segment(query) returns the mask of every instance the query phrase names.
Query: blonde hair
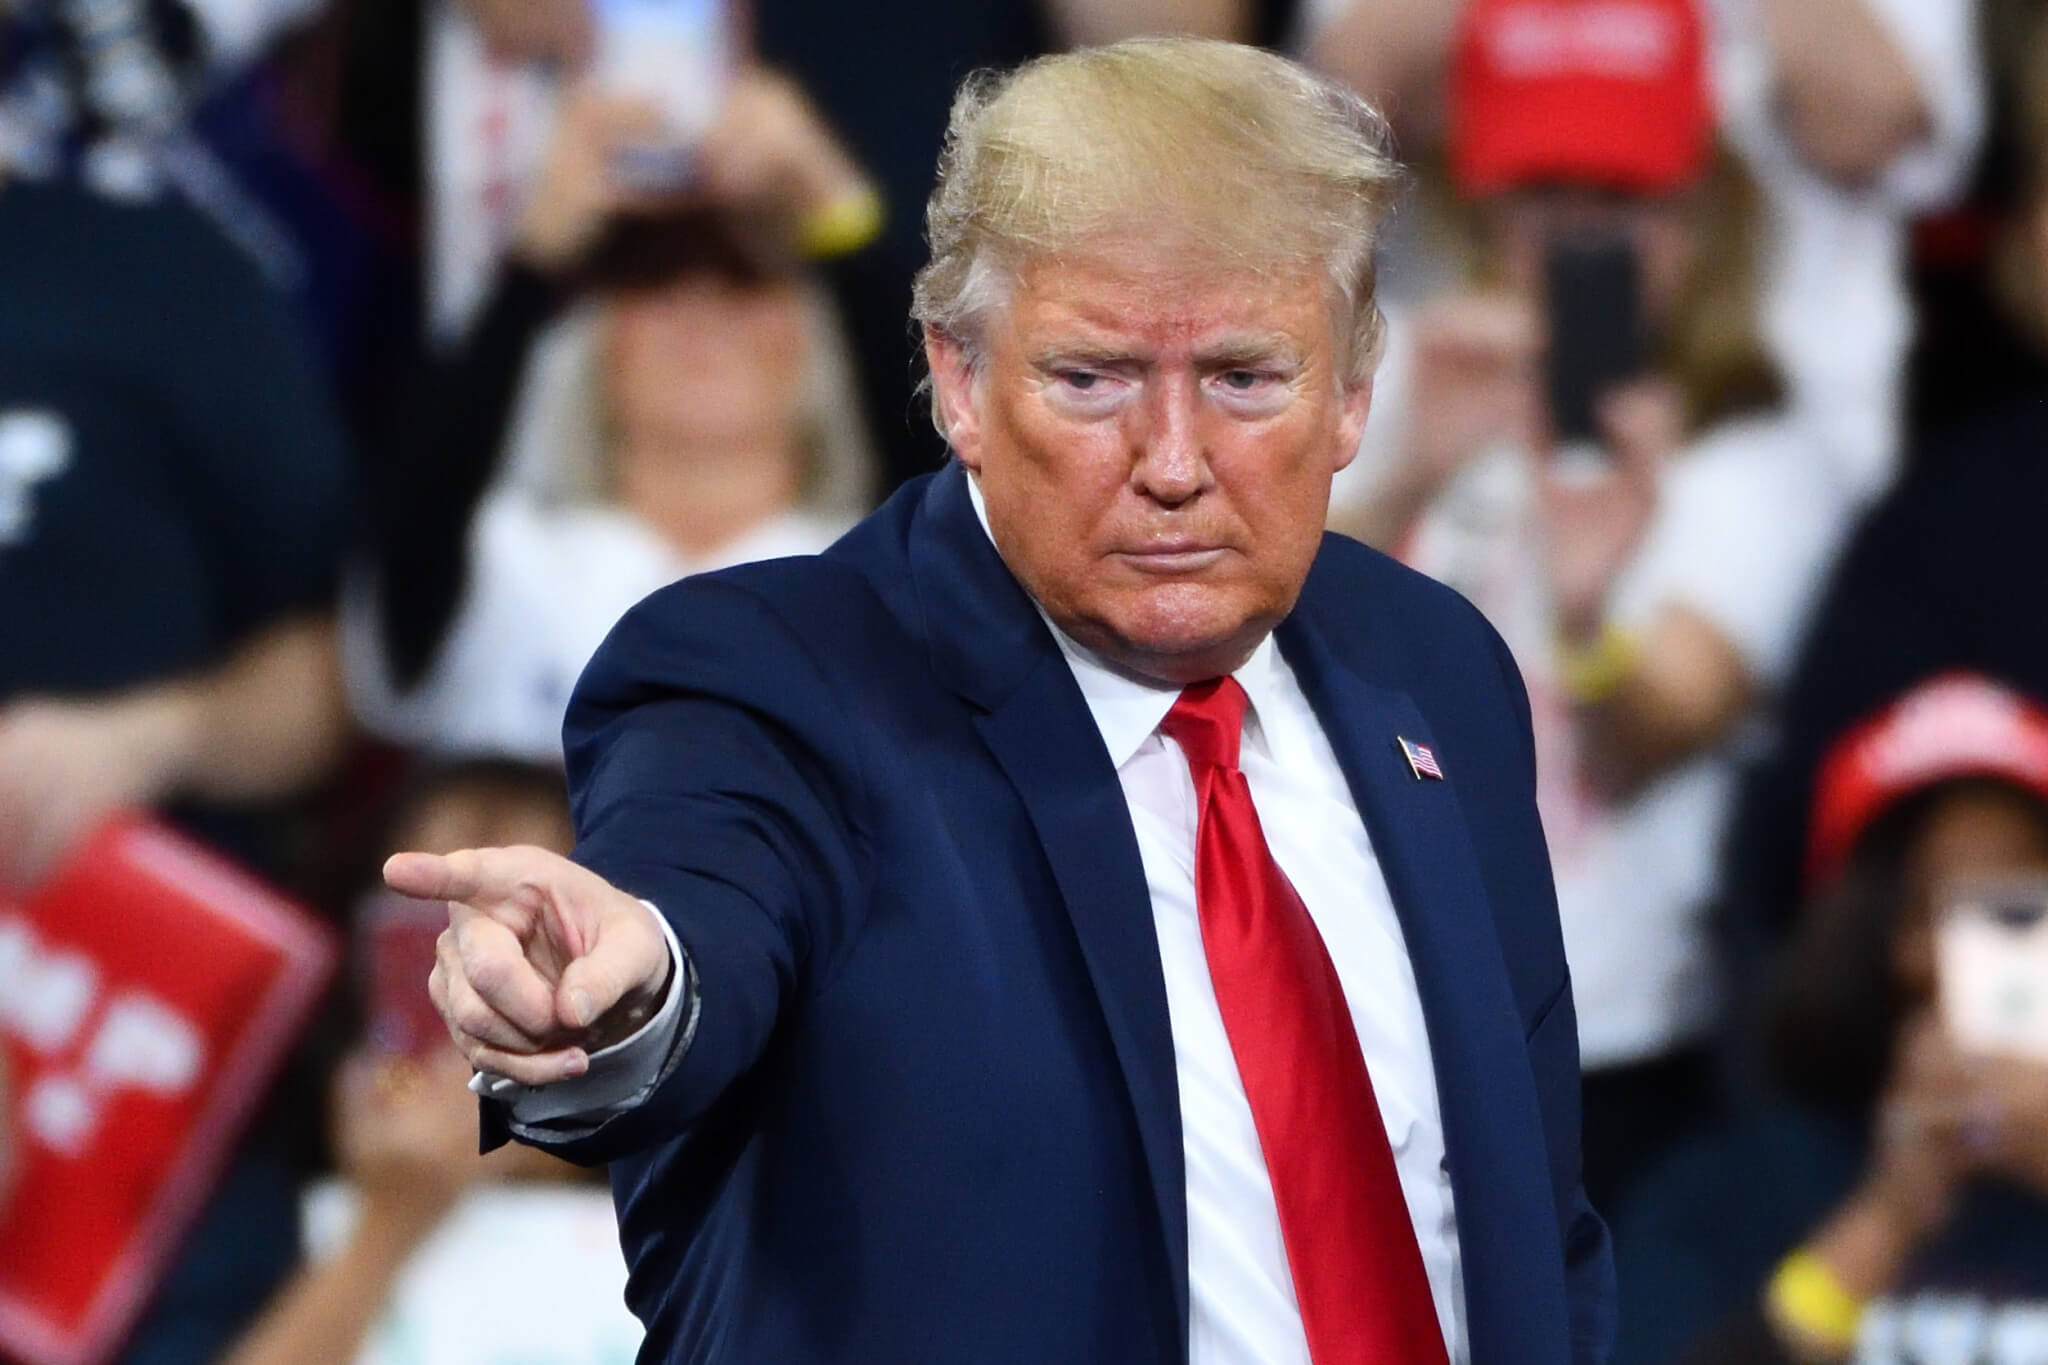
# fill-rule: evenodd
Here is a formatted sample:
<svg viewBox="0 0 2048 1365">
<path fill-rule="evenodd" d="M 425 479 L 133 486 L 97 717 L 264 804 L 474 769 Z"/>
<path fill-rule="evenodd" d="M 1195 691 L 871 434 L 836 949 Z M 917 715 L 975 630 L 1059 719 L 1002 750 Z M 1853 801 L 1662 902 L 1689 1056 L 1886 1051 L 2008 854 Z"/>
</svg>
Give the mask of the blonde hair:
<svg viewBox="0 0 2048 1365">
<path fill-rule="evenodd" d="M 1762 252 L 1766 218 L 1759 188 L 1732 150 L 1719 147 L 1695 200 L 1694 214 L 1699 235 L 1695 268 L 1679 300 L 1657 359 L 1685 394 L 1690 427 L 1696 432 L 1735 418 L 1782 408 L 1787 396 L 1785 378 L 1767 343 L 1763 320 Z"/>
<path fill-rule="evenodd" d="M 598 503 L 611 499 L 611 432 L 603 398 L 604 302 L 590 299 L 553 324 L 535 345 L 522 381 L 508 437 L 505 482 L 552 504 Z M 879 461 L 870 443 L 854 376 L 852 356 L 836 306 L 820 284 L 808 280 L 803 284 L 808 342 L 799 421 L 805 459 L 802 502 L 806 510 L 853 519 L 871 509 Z"/>
<path fill-rule="evenodd" d="M 984 327 L 1027 262 L 1108 243 L 1152 243 L 1194 262 L 1265 271 L 1320 267 L 1326 270 L 1354 383 L 1366 380 L 1377 360 L 1383 326 L 1375 298 L 1374 245 L 1400 181 L 1384 119 L 1359 96 L 1287 59 L 1253 48 L 1208 39 L 1146 38 L 1041 58 L 1008 73 L 979 72 L 964 83 L 952 107 L 935 190 L 926 209 L 930 259 L 915 281 L 912 316 L 959 343 L 978 364 Z"/>
</svg>

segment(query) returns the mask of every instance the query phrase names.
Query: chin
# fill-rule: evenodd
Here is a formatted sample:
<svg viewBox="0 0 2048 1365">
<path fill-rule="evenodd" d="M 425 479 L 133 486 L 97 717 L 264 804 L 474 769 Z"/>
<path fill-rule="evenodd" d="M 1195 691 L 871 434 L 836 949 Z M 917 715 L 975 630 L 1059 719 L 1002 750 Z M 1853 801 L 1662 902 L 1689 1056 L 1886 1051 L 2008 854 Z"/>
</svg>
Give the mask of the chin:
<svg viewBox="0 0 2048 1365">
<path fill-rule="evenodd" d="M 1280 617 L 1255 609 L 1227 594 L 1191 587 L 1151 591 L 1121 611 L 1107 613 L 1109 642 L 1096 648 L 1123 666 L 1162 681 L 1185 685 L 1228 673 L 1242 664 Z"/>
</svg>

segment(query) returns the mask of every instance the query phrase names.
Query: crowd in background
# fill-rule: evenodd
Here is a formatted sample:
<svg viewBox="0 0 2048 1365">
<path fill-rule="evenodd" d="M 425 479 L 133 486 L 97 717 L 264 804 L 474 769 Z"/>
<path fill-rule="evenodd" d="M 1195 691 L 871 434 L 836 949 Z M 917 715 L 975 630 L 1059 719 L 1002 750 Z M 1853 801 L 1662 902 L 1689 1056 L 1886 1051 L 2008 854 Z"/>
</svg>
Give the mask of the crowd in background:
<svg viewBox="0 0 2048 1365">
<path fill-rule="evenodd" d="M 1987 895 L 2048 901 L 2048 7 L 2037 0 L 758 0 L 732 15 L 731 64 L 676 176 L 629 176 L 674 112 L 611 81 L 599 0 L 0 0 L 0 886 L 33 887 L 112 811 L 151 807 L 361 935 L 383 852 L 571 840 L 558 769 L 560 716 L 581 666 L 625 607 L 675 576 L 823 548 L 878 500 L 945 457 L 921 403 L 908 299 L 948 100 L 966 72 L 1071 45 L 1174 30 L 1271 45 L 1345 78 L 1387 110 L 1412 176 L 1380 255 L 1386 335 L 1364 447 L 1334 489 L 1330 523 L 1455 586 L 1488 614 L 1529 683 L 1540 793 L 1581 1019 L 1588 1187 L 1617 1238 L 1624 1365 L 1825 1360 L 1970 1365 L 2048 1363 L 2048 1060 L 1982 1052 L 1956 1036 L 1940 926 Z M 602 1183 L 518 1149 L 481 1159 L 456 1053 L 380 1046 L 351 973 L 276 1084 L 132 1338 L 129 1363 L 628 1361 L 637 1345 Z M 1641 364 L 1585 402 L 1558 386 L 1550 342 L 1574 326 L 1561 242 L 1619 249 Z M 0 1074 L 0 1219 L 4 1221 L 11 1113 Z"/>
</svg>

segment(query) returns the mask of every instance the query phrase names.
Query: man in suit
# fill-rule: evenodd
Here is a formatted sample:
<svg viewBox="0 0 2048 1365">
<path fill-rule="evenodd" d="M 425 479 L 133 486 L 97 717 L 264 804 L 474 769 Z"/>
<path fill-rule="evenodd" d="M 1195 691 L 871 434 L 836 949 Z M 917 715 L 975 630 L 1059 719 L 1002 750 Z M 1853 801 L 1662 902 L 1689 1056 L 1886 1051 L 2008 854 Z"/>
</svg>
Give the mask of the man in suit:
<svg viewBox="0 0 2048 1365">
<path fill-rule="evenodd" d="M 1456 595 L 1323 528 L 1331 478 L 1358 445 L 1378 338 L 1370 249 L 1395 179 L 1379 118 L 1356 98 L 1270 53 L 1180 39 L 1078 51 L 966 89 L 954 110 L 917 301 L 950 468 L 909 486 L 826 554 L 685 580 L 635 608 L 589 665 L 565 727 L 579 839 L 574 863 L 519 848 L 397 858 L 391 885 L 452 904 L 431 989 L 475 1068 L 488 1129 L 612 1168 L 636 1310 L 661 1361 L 1581 1365 L 1606 1359 L 1614 1305 L 1606 1234 L 1580 1188 L 1575 1024 L 1534 791 L 1527 700 L 1501 642 Z"/>
</svg>

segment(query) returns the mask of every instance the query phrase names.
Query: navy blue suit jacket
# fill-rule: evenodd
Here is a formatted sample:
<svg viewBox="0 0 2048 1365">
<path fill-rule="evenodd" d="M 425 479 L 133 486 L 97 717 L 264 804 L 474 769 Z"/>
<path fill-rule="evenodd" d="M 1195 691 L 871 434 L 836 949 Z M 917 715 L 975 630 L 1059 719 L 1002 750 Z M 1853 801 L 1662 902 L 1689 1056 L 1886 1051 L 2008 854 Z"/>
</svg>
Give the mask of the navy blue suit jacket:
<svg viewBox="0 0 2048 1365">
<path fill-rule="evenodd" d="M 958 466 L 910 485 L 823 556 L 756 564 L 672 585 L 630 612 L 590 664 L 568 713 L 567 742 L 580 860 L 668 915 L 701 980 L 702 1019 L 681 1064 L 645 1103 L 559 1151 L 611 1164 L 635 1311 L 649 1326 L 648 1361 L 1116 1365 L 1184 1362 L 1189 1308 L 1183 1154 L 1173 1044 L 1146 883 L 1121 787 L 1057 643 L 979 528 Z M 1401 917 L 1429 1028 L 1456 1201 L 1473 1356 L 1478 1365 L 1579 1365 L 1606 1360 L 1614 1310 L 1608 1238 L 1581 1193 L 1575 1022 L 1534 788 L 1528 706 L 1515 669 L 1494 633 L 1462 598 L 1350 540 L 1329 536 L 1278 642 L 1338 753 Z M 1417 781 L 1396 737 L 1433 746 L 1447 780 Z"/>
</svg>

